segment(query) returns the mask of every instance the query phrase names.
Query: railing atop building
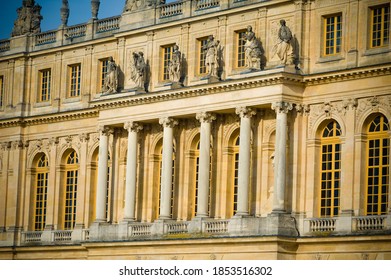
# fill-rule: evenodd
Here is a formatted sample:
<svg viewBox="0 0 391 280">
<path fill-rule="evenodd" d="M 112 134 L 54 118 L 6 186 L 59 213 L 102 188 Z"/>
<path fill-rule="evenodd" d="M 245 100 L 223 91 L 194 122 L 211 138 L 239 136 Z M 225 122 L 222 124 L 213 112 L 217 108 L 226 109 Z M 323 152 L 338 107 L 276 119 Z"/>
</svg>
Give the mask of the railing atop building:
<svg viewBox="0 0 391 280">
<path fill-rule="evenodd" d="M 166 4 L 159 6 L 159 17 L 162 18 L 166 18 L 174 16 L 183 14 L 183 2 L 174 2 L 172 3 Z"/>
<path fill-rule="evenodd" d="M 66 30 L 67 38 L 73 38 L 82 37 L 86 35 L 87 28 L 87 24 L 81 24 L 73 26 L 67 28 Z"/>
<path fill-rule="evenodd" d="M 0 42 L 0 52 L 2 52 L 9 51 L 10 49 L 10 40 L 3 40 L 1 41 Z"/>
<path fill-rule="evenodd" d="M 220 5 L 220 0 L 197 0 L 196 3 L 196 10 L 201 10 L 213 8 L 221 6 Z"/>
<path fill-rule="evenodd" d="M 99 33 L 110 31 L 114 30 L 119 29 L 120 26 L 119 25 L 121 17 L 119 16 L 115 16 L 117 17 L 113 17 L 100 20 L 97 21 L 97 28 L 96 32 Z"/>
<path fill-rule="evenodd" d="M 35 36 L 35 45 L 40 45 L 52 43 L 56 42 L 56 37 L 57 31 L 47 31 L 49 32 L 40 33 Z"/>
</svg>

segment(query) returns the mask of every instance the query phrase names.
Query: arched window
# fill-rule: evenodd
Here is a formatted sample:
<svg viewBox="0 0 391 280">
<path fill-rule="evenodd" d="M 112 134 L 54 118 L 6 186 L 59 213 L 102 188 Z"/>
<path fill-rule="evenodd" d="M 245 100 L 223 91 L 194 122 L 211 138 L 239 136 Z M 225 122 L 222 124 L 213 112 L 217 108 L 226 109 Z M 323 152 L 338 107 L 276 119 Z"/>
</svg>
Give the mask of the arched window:
<svg viewBox="0 0 391 280">
<path fill-rule="evenodd" d="M 377 115 L 370 123 L 368 127 L 367 163 L 366 174 L 367 179 L 366 194 L 366 215 L 382 215 L 387 213 L 388 204 L 389 182 L 390 140 L 388 132 L 390 128 L 387 118 L 382 115 Z"/>
<path fill-rule="evenodd" d="M 233 190 L 233 196 L 232 200 L 233 202 L 233 211 L 232 215 L 235 215 L 237 211 L 238 193 L 238 183 L 239 163 L 239 147 L 240 139 L 238 135 L 237 137 L 234 141 L 233 152 L 233 164 L 232 162 L 233 170 L 233 183 L 234 181 Z"/>
<path fill-rule="evenodd" d="M 45 227 L 46 217 L 47 197 L 48 179 L 49 171 L 48 160 L 45 154 L 42 154 L 39 158 L 36 165 L 36 169 L 35 192 L 35 198 L 34 221 L 34 231 L 43 231 Z"/>
<path fill-rule="evenodd" d="M 332 121 L 322 130 L 321 141 L 321 169 L 320 192 L 320 217 L 330 217 L 337 216 L 339 212 L 340 204 L 341 163 L 341 147 L 340 140 L 341 130 L 339 125 L 336 121 Z"/>
<path fill-rule="evenodd" d="M 66 176 L 65 185 L 65 194 L 64 217 L 64 230 L 72 230 L 74 227 L 76 219 L 76 205 L 77 197 L 78 175 L 78 162 L 79 164 L 77 153 L 73 150 L 67 157 L 65 163 L 65 172 Z"/>
</svg>

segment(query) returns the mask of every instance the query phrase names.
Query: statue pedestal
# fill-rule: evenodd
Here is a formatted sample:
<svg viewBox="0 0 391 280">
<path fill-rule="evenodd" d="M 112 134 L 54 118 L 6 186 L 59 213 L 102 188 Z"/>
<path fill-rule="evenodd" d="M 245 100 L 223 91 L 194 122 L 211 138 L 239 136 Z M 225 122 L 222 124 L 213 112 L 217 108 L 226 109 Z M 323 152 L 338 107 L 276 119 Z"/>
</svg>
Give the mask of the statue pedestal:
<svg viewBox="0 0 391 280">
<path fill-rule="evenodd" d="M 183 85 L 179 82 L 172 82 L 171 87 L 171 89 L 178 89 L 183 87 Z"/>
<path fill-rule="evenodd" d="M 148 7 L 144 9 L 140 8 L 139 10 L 124 12 L 121 16 L 120 27 L 120 31 L 126 31 L 155 24 L 156 18 L 155 11 L 156 10 L 150 7 Z"/>
</svg>

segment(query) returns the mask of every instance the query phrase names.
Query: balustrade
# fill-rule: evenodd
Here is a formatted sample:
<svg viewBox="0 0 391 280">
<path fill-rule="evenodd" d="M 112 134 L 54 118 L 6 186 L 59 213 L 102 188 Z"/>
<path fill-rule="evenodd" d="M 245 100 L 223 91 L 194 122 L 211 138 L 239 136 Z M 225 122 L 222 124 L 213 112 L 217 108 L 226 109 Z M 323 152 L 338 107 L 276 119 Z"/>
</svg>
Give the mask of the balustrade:
<svg viewBox="0 0 391 280">
<path fill-rule="evenodd" d="M 165 224 L 165 228 L 164 232 L 170 235 L 170 234 L 174 234 L 187 233 L 188 231 L 188 222 L 178 222 L 176 223 L 169 223 Z"/>
<path fill-rule="evenodd" d="M 35 44 L 36 46 L 46 44 L 52 43 L 56 42 L 56 31 L 49 31 L 51 32 L 40 33 L 35 36 Z"/>
<path fill-rule="evenodd" d="M 82 25 L 71 26 L 73 27 L 68 27 L 66 31 L 66 35 L 64 35 L 68 38 L 74 38 L 81 37 L 86 35 L 87 25 L 85 24 L 80 24 Z"/>
<path fill-rule="evenodd" d="M 120 16 L 116 16 L 118 17 L 115 17 L 104 19 L 97 21 L 97 33 L 100 33 L 109 31 L 117 29 L 119 29 Z"/>
<path fill-rule="evenodd" d="M 202 230 L 206 233 L 220 234 L 227 233 L 228 231 L 228 220 L 217 220 L 215 221 L 207 221 L 203 223 L 204 225 L 204 230 Z"/>
<path fill-rule="evenodd" d="M 35 242 L 41 242 L 42 234 L 44 232 L 40 231 L 31 231 L 27 232 L 24 232 L 22 233 L 24 238 L 23 237 L 23 241 L 26 243 Z"/>
<path fill-rule="evenodd" d="M 72 239 L 72 230 L 61 230 L 59 231 L 54 231 L 53 234 L 53 241 L 57 242 L 60 241 L 71 241 Z"/>
<path fill-rule="evenodd" d="M 378 230 L 383 230 L 385 226 L 384 222 L 386 218 L 385 216 L 370 216 L 366 217 L 357 217 L 352 220 L 354 220 L 355 228 L 356 231 Z"/>
<path fill-rule="evenodd" d="M 176 2 L 174 3 L 170 3 L 159 7 L 159 12 L 160 18 L 165 18 L 169 17 L 183 14 L 183 2 Z"/>
<path fill-rule="evenodd" d="M 218 0 L 197 0 L 196 3 L 196 10 L 201 10 L 217 7 L 221 6 L 220 5 L 220 1 Z"/>
<path fill-rule="evenodd" d="M 310 231 L 313 232 L 330 232 L 335 231 L 336 225 L 336 219 L 332 218 L 322 218 L 318 219 L 311 219 L 310 222 Z"/>
<path fill-rule="evenodd" d="M 2 52 L 9 51 L 10 49 L 10 40 L 3 40 L 5 41 L 0 41 L 0 52 Z"/>
<path fill-rule="evenodd" d="M 150 236 L 151 234 L 151 228 L 152 224 L 133 224 L 129 226 L 130 234 L 129 232 L 129 237 L 135 237 L 146 236 Z"/>
</svg>

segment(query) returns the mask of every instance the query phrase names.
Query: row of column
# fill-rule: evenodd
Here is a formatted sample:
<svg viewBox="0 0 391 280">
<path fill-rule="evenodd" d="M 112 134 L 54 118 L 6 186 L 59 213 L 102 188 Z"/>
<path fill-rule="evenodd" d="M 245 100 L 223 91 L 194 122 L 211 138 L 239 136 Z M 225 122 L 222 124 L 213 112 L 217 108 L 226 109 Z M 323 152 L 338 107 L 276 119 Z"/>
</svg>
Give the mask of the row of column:
<svg viewBox="0 0 391 280">
<path fill-rule="evenodd" d="M 285 213 L 286 157 L 287 133 L 287 114 L 294 106 L 290 103 L 282 101 L 272 104 L 272 108 L 276 113 L 276 137 L 274 163 L 274 186 L 273 213 Z M 238 179 L 238 192 L 237 211 L 235 216 L 244 217 L 249 215 L 249 199 L 251 151 L 251 117 L 256 115 L 256 110 L 249 107 L 237 107 L 236 112 L 240 117 L 240 133 Z M 200 218 L 209 217 L 208 208 L 208 203 L 210 167 L 211 123 L 217 118 L 213 113 L 207 112 L 196 113 L 196 119 L 200 121 L 200 138 L 198 184 L 197 210 L 196 217 Z M 167 116 L 158 120 L 163 127 L 163 142 L 161 186 L 160 220 L 170 219 L 172 175 L 173 135 L 173 129 L 179 122 Z M 124 221 L 135 221 L 137 162 L 137 136 L 139 131 L 143 129 L 142 125 L 136 122 L 132 121 L 125 123 L 124 127 L 128 132 L 128 144 L 126 170 L 125 201 Z M 97 195 L 96 204 L 96 222 L 106 222 L 105 212 L 108 160 L 108 137 L 111 132 L 111 128 L 101 127 L 100 132 Z"/>
</svg>

